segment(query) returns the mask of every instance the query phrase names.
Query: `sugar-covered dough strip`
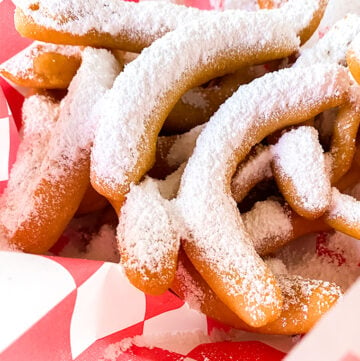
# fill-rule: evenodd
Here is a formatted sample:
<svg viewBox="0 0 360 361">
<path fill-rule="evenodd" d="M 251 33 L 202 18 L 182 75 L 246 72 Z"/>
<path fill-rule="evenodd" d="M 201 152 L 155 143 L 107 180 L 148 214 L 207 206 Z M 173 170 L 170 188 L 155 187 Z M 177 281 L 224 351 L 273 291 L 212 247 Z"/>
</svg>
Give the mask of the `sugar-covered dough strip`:
<svg viewBox="0 0 360 361">
<path fill-rule="evenodd" d="M 354 99 L 352 99 L 346 104 L 339 107 L 336 117 L 333 130 L 329 154 L 331 158 L 331 169 L 330 176 L 331 184 L 336 184 L 349 170 L 353 161 L 356 151 L 356 139 L 360 123 L 359 100 L 359 87 L 356 91 L 354 86 Z"/>
<path fill-rule="evenodd" d="M 311 219 L 319 218 L 329 207 L 331 196 L 330 184 L 335 184 L 347 173 L 351 166 L 356 149 L 356 137 L 359 126 L 360 118 L 357 102 L 359 88 L 353 85 L 350 99 L 344 105 L 340 106 L 335 121 L 330 150 L 328 154 L 331 160 L 330 175 L 326 170 L 326 164 L 322 148 L 318 140 L 318 135 L 315 129 L 310 127 L 301 127 L 292 130 L 282 135 L 277 144 L 272 147 L 273 159 L 273 174 L 282 193 L 289 204 L 299 215 Z"/>
<path fill-rule="evenodd" d="M 25 180 L 35 177 L 40 167 L 54 127 L 59 115 L 59 103 L 50 97 L 36 94 L 24 100 L 22 111 L 22 119 L 23 123 L 22 132 L 22 138 L 17 155 L 17 159 L 12 168 L 8 183 L 6 189 L 0 198 L 0 224 L 4 224 L 4 217 L 6 217 L 5 209 L 9 207 L 14 210 L 14 217 L 18 216 L 16 210 L 23 195 L 27 190 L 29 182 Z M 1 243 L 8 243 L 8 240 L 4 237 L 3 230 L 0 225 L 0 235 Z"/>
<path fill-rule="evenodd" d="M 180 253 L 178 269 L 171 289 L 181 298 L 188 302 L 191 307 L 198 309 L 209 316 L 232 327 L 246 330 L 258 333 L 287 335 L 302 334 L 308 332 L 320 318 L 324 314 L 335 304 L 342 294 L 340 288 L 333 283 L 323 281 L 304 279 L 298 276 L 278 275 L 276 276 L 284 298 L 284 303 L 279 318 L 271 322 L 264 326 L 256 328 L 251 327 L 244 322 L 220 300 L 203 279 L 183 253 Z"/>
<path fill-rule="evenodd" d="M 244 321 L 254 327 L 260 327 L 277 318 L 281 310 L 281 294 L 273 276 L 256 253 L 251 240 L 244 227 L 234 200 L 230 192 L 230 181 L 238 163 L 242 161 L 250 149 L 270 133 L 285 126 L 303 122 L 328 108 L 340 105 L 347 99 L 350 83 L 346 70 L 336 65 L 317 65 L 309 68 L 287 69 L 266 75 L 239 89 L 219 110 L 210 120 L 198 138 L 195 149 L 186 166 L 177 199 L 177 205 L 180 210 L 186 232 L 183 237 L 186 241 L 183 245 L 188 257 L 202 276 L 223 302 Z M 295 93 L 293 84 L 298 84 Z"/>
<path fill-rule="evenodd" d="M 290 210 L 288 206 L 285 206 L 274 200 L 264 200 L 266 201 L 257 202 L 250 211 L 242 214 L 242 218 L 246 230 L 249 234 L 257 253 L 261 256 L 265 256 L 276 251 L 289 242 L 303 235 L 313 233 L 324 231 L 328 231 L 332 228 L 321 219 L 313 220 L 308 220 L 298 215 L 294 212 Z"/>
<path fill-rule="evenodd" d="M 89 184 L 90 149 L 94 131 L 94 124 L 88 121 L 92 105 L 111 85 L 118 72 L 118 64 L 110 53 L 105 50 L 99 50 L 88 48 L 83 51 L 82 65 L 70 86 L 68 94 L 61 103 L 59 116 L 44 153 L 43 159 L 30 182 L 28 178 L 14 179 L 13 182 L 19 182 L 24 190 L 16 200 L 10 199 L 5 202 L 0 221 L 1 236 L 11 244 L 27 252 L 42 253 L 48 250 L 56 241 L 74 214 Z"/>
<path fill-rule="evenodd" d="M 65 45 L 57 45 L 49 43 L 35 42 L 28 47 L 8 60 L 0 66 L 0 74 L 20 86 L 32 88 L 59 89 L 66 89 L 69 85 L 73 77 L 81 64 L 81 47 Z M 186 92 L 176 104 L 168 116 L 163 126 L 163 130 L 168 133 L 181 133 L 207 121 L 209 118 L 226 99 L 242 84 L 246 83 L 263 74 L 258 70 L 255 70 L 253 66 L 222 77 L 206 87 L 197 87 Z M 119 58 L 121 64 L 123 64 L 127 53 L 115 51 L 112 53 Z"/>
<path fill-rule="evenodd" d="M 252 149 L 247 157 L 243 162 L 239 164 L 231 182 L 231 188 L 232 194 L 236 202 L 240 203 L 252 188 L 261 181 L 272 177 L 271 163 L 272 159 L 271 147 L 260 145 L 256 146 Z"/>
<path fill-rule="evenodd" d="M 141 53 L 124 71 L 116 80 L 113 87 L 99 102 L 98 118 L 104 119 L 98 127 L 92 152 L 91 178 L 94 188 L 114 202 L 121 204 L 132 182 L 138 182 L 154 162 L 156 139 L 162 125 L 175 103 L 187 90 L 208 80 L 253 63 L 262 63 L 271 59 L 283 57 L 292 53 L 298 46 L 297 34 L 319 8 L 314 2 L 308 0 L 303 2 L 291 1 L 280 9 L 250 13 L 242 12 L 226 12 L 207 17 L 203 20 L 190 23 L 186 26 L 180 27 L 159 39 Z M 301 9 L 304 13 L 302 17 L 293 18 Z M 203 28 L 207 28 L 206 39 L 203 35 Z M 236 30 L 241 27 L 241 34 Z"/>
<path fill-rule="evenodd" d="M 337 188 L 333 187 L 332 190 L 332 195 L 331 204 L 328 211 L 324 216 L 324 221 L 329 225 L 335 229 L 339 231 L 349 235 L 355 238 L 360 239 L 360 202 L 351 196 L 344 194 L 340 193 Z"/>
<path fill-rule="evenodd" d="M 119 244 L 121 257 L 121 262 L 131 283 L 146 293 L 156 295 L 165 292 L 170 286 L 173 280 L 177 264 L 177 258 L 180 242 L 180 234 L 179 229 L 171 201 L 164 198 L 160 193 L 158 182 L 148 177 L 138 185 L 134 185 L 129 193 L 119 216 L 119 224 L 117 230 L 117 236 Z"/>
<path fill-rule="evenodd" d="M 282 135 L 276 145 L 272 147 L 273 158 L 272 165 L 274 177 L 281 192 L 291 207 L 300 215 L 306 218 L 313 219 L 319 218 L 328 208 L 331 200 L 331 190 L 330 177 L 326 169 L 324 153 L 318 139 L 318 133 L 314 128 L 306 126 L 301 127 L 291 130 Z"/>
<path fill-rule="evenodd" d="M 199 125 L 184 133 L 179 135 L 165 136 L 159 136 L 157 141 L 156 154 L 156 161 L 149 173 L 152 177 L 161 179 L 175 171 L 178 167 L 190 157 L 195 146 L 196 140 L 198 136 L 204 127 L 204 125 Z"/>
<path fill-rule="evenodd" d="M 177 27 L 196 20 L 202 20 L 208 17 L 211 13 L 216 15 L 217 11 L 205 11 L 169 3 L 156 1 L 136 3 L 123 1 L 109 0 L 105 2 L 93 1 L 82 2 L 84 1 L 54 0 L 50 1 L 40 0 L 16 0 L 15 25 L 19 33 L 24 36 L 43 41 L 63 44 L 80 45 L 86 45 L 98 47 L 117 48 L 128 51 L 139 52 L 169 31 L 173 30 Z M 285 11 L 291 11 L 297 7 L 297 12 L 292 14 L 293 20 L 302 23 L 298 30 L 303 42 L 307 40 L 317 27 L 321 19 L 327 3 L 327 0 L 305 0 L 300 11 L 296 0 L 290 0 L 290 6 L 284 5 Z M 228 13 L 234 13 L 242 10 L 229 10 Z M 304 8 L 310 4 L 308 9 Z"/>
<path fill-rule="evenodd" d="M 309 66 L 316 63 L 336 63 L 342 65 L 346 65 L 349 61 L 346 56 L 349 45 L 360 32 L 360 16 L 353 14 L 348 14 L 346 17 L 336 22 L 322 38 L 310 48 L 301 50 L 301 55 L 293 66 Z"/>
<path fill-rule="evenodd" d="M 67 88 L 72 79 L 79 67 L 81 62 L 81 48 L 76 46 L 67 46 L 50 44 L 48 43 L 35 42 L 8 60 L 0 66 L 0 74 L 18 85 L 27 87 L 52 89 L 56 88 L 63 89 Z"/>
</svg>

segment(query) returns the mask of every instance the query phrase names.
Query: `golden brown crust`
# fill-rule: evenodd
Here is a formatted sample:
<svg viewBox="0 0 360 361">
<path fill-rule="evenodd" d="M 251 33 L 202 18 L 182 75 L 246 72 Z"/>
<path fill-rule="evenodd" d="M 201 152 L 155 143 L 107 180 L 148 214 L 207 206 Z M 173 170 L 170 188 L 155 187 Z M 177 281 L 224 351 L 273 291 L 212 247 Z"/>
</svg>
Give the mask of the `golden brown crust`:
<svg viewBox="0 0 360 361">
<path fill-rule="evenodd" d="M 183 253 L 184 252 L 180 252 L 179 259 L 179 268 L 171 288 L 178 296 L 186 301 L 189 301 L 191 306 L 199 307 L 202 312 L 211 317 L 223 323 L 232 327 L 258 333 L 270 334 L 289 335 L 302 334 L 308 332 L 314 325 L 337 301 L 341 294 L 340 290 L 332 283 L 308 280 L 304 280 L 295 276 L 278 276 L 280 282 L 287 285 L 283 289 L 283 294 L 285 299 L 283 308 L 279 318 L 271 322 L 264 326 L 255 328 L 248 325 L 244 322 L 223 303 L 220 300 L 203 279 Z M 304 287 L 308 287 L 309 292 L 304 292 Z M 194 299 L 196 304 L 191 304 Z"/>
</svg>

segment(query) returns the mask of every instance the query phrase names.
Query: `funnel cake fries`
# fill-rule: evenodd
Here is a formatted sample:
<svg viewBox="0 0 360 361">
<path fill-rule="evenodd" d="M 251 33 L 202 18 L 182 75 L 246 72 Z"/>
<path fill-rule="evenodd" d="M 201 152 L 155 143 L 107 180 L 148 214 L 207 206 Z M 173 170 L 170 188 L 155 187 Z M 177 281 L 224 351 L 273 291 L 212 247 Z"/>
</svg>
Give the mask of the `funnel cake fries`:
<svg viewBox="0 0 360 361">
<path fill-rule="evenodd" d="M 177 27 L 196 20 L 202 21 L 213 14 L 217 15 L 217 11 L 206 11 L 163 2 L 147 2 L 135 3 L 123 1 L 74 1 L 54 0 L 50 1 L 40 0 L 16 0 L 15 26 L 21 35 L 38 40 L 71 45 L 86 45 L 98 47 L 115 48 L 133 52 L 139 52 L 166 33 L 173 30 Z M 308 39 L 317 27 L 323 15 L 327 2 L 326 0 L 305 0 L 301 2 L 293 0 L 283 6 L 283 17 L 290 15 L 289 21 L 304 21 L 298 30 L 303 43 Z M 224 11 L 233 17 L 239 10 L 233 11 Z"/>
<path fill-rule="evenodd" d="M 14 200 L 12 192 L 5 193 L 0 226 L 2 235 L 9 243 L 27 252 L 42 253 L 48 250 L 56 241 L 76 211 L 89 184 L 89 175 L 90 147 L 93 137 L 94 125 L 88 122 L 92 106 L 96 99 L 104 93 L 105 89 L 109 88 L 118 72 L 118 64 L 109 52 L 102 50 L 98 50 L 87 48 L 83 54 L 82 65 L 72 82 L 67 96 L 63 100 L 60 107 L 59 119 L 55 124 L 46 148 L 41 150 L 44 154 L 33 175 L 32 181 L 28 185 L 27 178 L 15 179 L 9 182 L 19 182 L 23 184 L 24 191 Z M 11 174 L 11 180 L 17 174 Z M 29 164 L 29 171 L 33 165 Z"/>
<path fill-rule="evenodd" d="M 189 302 L 190 306 L 199 309 L 204 313 L 213 318 L 233 327 L 259 333 L 263 333 L 289 335 L 300 334 L 308 332 L 324 313 L 325 313 L 334 305 L 341 295 L 341 289 L 333 283 L 321 281 L 304 279 L 298 276 L 292 276 L 284 274 L 277 274 L 276 277 L 282 292 L 284 299 L 283 308 L 280 317 L 264 326 L 256 328 L 251 327 L 245 323 L 222 302 L 206 283 L 187 258 L 183 252 L 180 252 L 178 269 L 172 287 L 175 293 L 181 298 Z"/>
<path fill-rule="evenodd" d="M 140 56 L 127 66 L 123 73 L 116 80 L 113 87 L 100 102 L 101 109 L 109 109 L 100 116 L 105 120 L 101 121 L 96 134 L 92 155 L 91 180 L 95 189 L 117 204 L 116 209 L 120 206 L 132 182 L 138 182 L 151 167 L 154 161 L 156 139 L 163 122 L 176 102 L 185 91 L 212 78 L 219 76 L 255 62 L 262 63 L 272 59 L 287 56 L 296 50 L 298 45 L 297 34 L 312 17 L 313 11 L 299 23 L 292 19 L 293 15 L 298 13 L 299 2 L 290 2 L 280 9 L 263 12 L 259 11 L 252 13 L 240 12 L 222 13 L 207 17 L 205 20 L 189 23 L 186 27 L 180 27 L 164 36 L 142 52 Z M 247 35 L 239 39 L 238 27 Z M 302 11 L 312 8 L 307 1 Z M 207 38 L 203 37 L 203 28 L 207 28 Z M 163 77 L 165 67 L 167 75 Z M 285 10 L 286 5 L 293 5 Z M 107 143 L 112 146 L 103 147 Z M 264 39 L 263 34 L 268 34 Z"/>
<path fill-rule="evenodd" d="M 81 64 L 81 47 L 65 45 L 56 45 L 48 43 L 34 42 L 34 43 L 4 63 L 0 67 L 0 74 L 16 84 L 24 87 L 33 88 L 58 89 L 66 89 L 69 85 L 73 77 Z M 187 131 L 194 127 L 207 121 L 210 117 L 227 98 L 241 85 L 249 82 L 257 77 L 263 75 L 264 71 L 254 67 L 247 67 L 232 74 L 229 74 L 221 78 L 213 80 L 209 84 L 191 89 L 182 96 L 171 111 L 164 124 L 163 130 L 168 133 L 175 133 Z M 121 53 L 118 60 L 120 64 L 124 64 L 124 57 Z M 114 50 L 113 54 L 119 55 Z"/>
<path fill-rule="evenodd" d="M 192 263 L 209 285 L 227 306 L 249 325 L 259 327 L 277 318 L 281 308 L 280 292 L 276 285 L 276 281 L 257 255 L 243 226 L 235 203 L 230 195 L 230 181 L 237 165 L 254 145 L 272 132 L 287 125 L 300 123 L 331 107 L 337 106 L 346 101 L 350 83 L 346 72 L 342 67 L 318 65 L 304 69 L 290 69 L 268 74 L 239 89 L 219 110 L 211 119 L 199 137 L 193 154 L 188 162 L 183 175 L 177 202 L 187 232 L 183 246 Z M 295 93 L 291 90 L 293 82 L 300 84 Z"/>
<path fill-rule="evenodd" d="M 72 46 L 64 46 L 45 43 L 35 42 L 1 65 L 0 70 L 0 74 L 12 81 L 16 84 L 27 87 L 37 88 L 54 89 L 54 88 L 63 89 L 67 88 L 79 67 L 81 62 L 81 51 L 80 47 Z"/>
</svg>

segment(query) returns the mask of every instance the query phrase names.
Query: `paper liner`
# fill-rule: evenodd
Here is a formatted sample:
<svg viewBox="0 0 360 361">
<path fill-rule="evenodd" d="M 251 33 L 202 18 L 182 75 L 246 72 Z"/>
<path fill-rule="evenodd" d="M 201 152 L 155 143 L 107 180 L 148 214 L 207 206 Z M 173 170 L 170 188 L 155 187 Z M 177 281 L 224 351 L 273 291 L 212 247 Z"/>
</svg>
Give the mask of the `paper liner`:
<svg viewBox="0 0 360 361">
<path fill-rule="evenodd" d="M 16 253 L 0 252 L 0 286 L 2 290 L 0 300 L 0 357 L 1 361 L 14 360 L 146 360 L 210 360 L 215 361 L 230 360 L 281 360 L 299 338 L 264 336 L 233 330 L 191 309 L 170 291 L 161 296 L 147 296 L 132 286 L 127 280 L 120 266 L 112 263 L 67 258 L 38 256 Z M 360 284 L 358 281 L 340 303 L 323 318 L 309 335 L 297 345 L 286 359 L 293 361 L 302 360 L 351 361 L 360 360 L 360 345 L 358 334 Z M 10 167 L 15 160 L 19 139 L 12 113 L 3 93 L 0 88 L 0 194 L 6 184 Z M 14 54 L 28 44 L 28 40 L 22 40 L 14 33 L 11 20 L 13 7 L 9 0 L 0 2 L 0 61 Z M 2 82 L 3 88 L 17 120 L 20 114 L 21 97 L 10 87 Z M 215 1 L 193 0 L 191 4 L 203 8 L 225 8 L 227 3 L 223 0 Z M 226 339 L 226 332 L 233 335 L 239 342 L 220 341 Z"/>
</svg>

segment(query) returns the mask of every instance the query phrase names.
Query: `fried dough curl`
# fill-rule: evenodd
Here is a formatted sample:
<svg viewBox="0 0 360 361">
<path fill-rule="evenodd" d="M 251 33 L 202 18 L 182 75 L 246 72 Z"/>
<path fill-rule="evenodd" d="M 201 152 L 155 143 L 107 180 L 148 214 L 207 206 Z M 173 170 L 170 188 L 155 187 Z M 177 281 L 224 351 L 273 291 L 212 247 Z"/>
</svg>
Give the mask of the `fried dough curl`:
<svg viewBox="0 0 360 361">
<path fill-rule="evenodd" d="M 2 212 L 0 222 L 1 236 L 10 244 L 25 252 L 38 253 L 45 253 L 58 239 L 76 211 L 89 185 L 90 149 L 94 131 L 94 125 L 88 122 L 93 102 L 111 85 L 119 70 L 117 63 L 110 53 L 105 50 L 98 50 L 89 48 L 84 51 L 82 65 L 72 82 L 67 95 L 62 101 L 59 111 L 58 119 L 54 125 L 50 135 L 41 140 L 43 147 L 36 143 L 28 146 L 37 149 L 35 153 L 29 153 L 30 159 L 26 157 L 19 158 L 13 168 L 7 188 L 1 199 Z M 32 177 L 31 182 L 27 181 L 29 173 Z M 19 186 L 23 190 L 19 199 Z M 104 68 L 103 72 L 93 71 Z M 35 112 L 34 117 L 39 116 Z"/>
<path fill-rule="evenodd" d="M 139 52 L 170 31 L 195 21 L 202 21 L 212 15 L 219 16 L 219 12 L 211 10 L 207 11 L 164 2 L 142 2 L 138 3 L 110 0 L 103 2 L 85 3 L 81 1 L 54 1 L 50 3 L 44 0 L 16 0 L 15 25 L 17 30 L 22 36 L 42 41 L 60 44 L 77 45 L 120 49 L 132 52 Z M 296 17 L 303 17 L 305 21 L 304 25 L 298 32 L 303 43 L 310 37 L 317 27 L 323 15 L 327 2 L 326 0 L 315 0 L 310 2 L 306 0 L 302 3 L 311 5 L 303 12 L 298 13 Z M 291 10 L 296 7 L 296 1 L 289 1 L 290 5 L 286 4 L 282 6 Z M 240 10 L 229 10 L 224 13 L 234 14 Z"/>
</svg>

